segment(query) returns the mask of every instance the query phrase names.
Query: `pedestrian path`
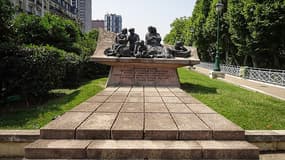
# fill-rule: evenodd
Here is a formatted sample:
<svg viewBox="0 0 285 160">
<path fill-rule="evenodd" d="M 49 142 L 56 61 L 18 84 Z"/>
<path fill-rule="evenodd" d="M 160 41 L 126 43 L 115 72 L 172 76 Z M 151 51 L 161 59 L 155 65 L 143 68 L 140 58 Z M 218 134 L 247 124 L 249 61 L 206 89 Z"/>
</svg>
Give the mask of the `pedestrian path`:
<svg viewBox="0 0 285 160">
<path fill-rule="evenodd" d="M 255 81 L 251 80 L 249 80 L 238 77 L 233 76 L 226 74 L 225 78 L 221 80 L 234 84 L 247 89 L 261 93 L 277 98 L 285 101 L 285 87 L 278 86 Z M 195 71 L 207 75 L 209 75 L 210 70 L 200 67 L 195 66 Z"/>
</svg>

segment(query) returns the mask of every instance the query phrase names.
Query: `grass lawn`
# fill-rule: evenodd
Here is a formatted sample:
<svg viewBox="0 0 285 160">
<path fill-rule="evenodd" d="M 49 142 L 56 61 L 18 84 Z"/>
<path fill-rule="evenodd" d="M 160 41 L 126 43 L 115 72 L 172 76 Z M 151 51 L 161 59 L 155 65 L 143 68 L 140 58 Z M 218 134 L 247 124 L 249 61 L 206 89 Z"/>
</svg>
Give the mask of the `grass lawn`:
<svg viewBox="0 0 285 160">
<path fill-rule="evenodd" d="M 204 75 L 188 70 L 182 67 L 179 71 L 180 80 L 182 84 L 182 88 L 193 96 L 229 119 L 243 128 L 249 130 L 260 130 L 285 129 L 285 101 L 279 100 L 266 95 L 260 93 L 256 93 L 222 81 L 220 80 L 213 80 Z"/>
<path fill-rule="evenodd" d="M 6 113 L 0 113 L 0 129 L 37 129 L 43 126 L 49 122 L 55 117 L 62 114 L 67 111 L 71 109 L 82 102 L 93 96 L 104 88 L 105 83 L 107 79 L 105 78 L 101 78 L 88 82 L 76 89 L 69 89 L 53 90 L 52 93 L 64 95 L 57 98 L 51 100 L 44 104 L 39 106 L 35 106 L 30 108 Z"/>
</svg>

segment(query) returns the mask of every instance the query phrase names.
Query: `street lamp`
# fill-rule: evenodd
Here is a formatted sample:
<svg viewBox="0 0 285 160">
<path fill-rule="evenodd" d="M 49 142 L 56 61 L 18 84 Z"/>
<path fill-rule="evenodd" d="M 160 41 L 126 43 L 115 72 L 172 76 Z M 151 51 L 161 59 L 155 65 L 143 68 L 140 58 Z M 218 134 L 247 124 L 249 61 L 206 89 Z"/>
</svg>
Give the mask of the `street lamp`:
<svg viewBox="0 0 285 160">
<path fill-rule="evenodd" d="M 220 17 L 222 13 L 222 11 L 224 7 L 223 3 L 220 0 L 216 5 L 216 9 L 218 18 L 217 27 L 217 40 L 216 53 L 214 67 L 214 71 L 221 71 L 220 68 L 220 50 L 219 52 L 220 48 L 219 46 L 220 42 Z"/>
</svg>

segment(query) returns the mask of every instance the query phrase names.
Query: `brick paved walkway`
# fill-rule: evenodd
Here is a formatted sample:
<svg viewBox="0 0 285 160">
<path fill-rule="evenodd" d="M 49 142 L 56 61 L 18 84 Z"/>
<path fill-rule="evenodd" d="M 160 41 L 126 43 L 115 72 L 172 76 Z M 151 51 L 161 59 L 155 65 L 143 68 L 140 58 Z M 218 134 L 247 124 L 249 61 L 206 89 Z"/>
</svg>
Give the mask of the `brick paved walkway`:
<svg viewBox="0 0 285 160">
<path fill-rule="evenodd" d="M 81 104 L 41 129 L 41 134 L 42 138 L 54 138 L 98 139 L 164 139 L 171 140 L 184 139 L 201 139 L 206 140 L 216 139 L 239 140 L 244 139 L 244 130 L 211 109 L 179 88 L 131 87 L 118 87 L 110 88 L 110 87 Z"/>
</svg>

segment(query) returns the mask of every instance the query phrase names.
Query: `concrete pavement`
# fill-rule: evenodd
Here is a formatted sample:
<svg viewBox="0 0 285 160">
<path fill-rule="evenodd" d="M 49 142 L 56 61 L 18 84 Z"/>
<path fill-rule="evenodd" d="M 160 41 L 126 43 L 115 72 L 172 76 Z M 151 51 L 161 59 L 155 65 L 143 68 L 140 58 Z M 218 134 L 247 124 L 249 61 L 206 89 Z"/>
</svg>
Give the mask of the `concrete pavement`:
<svg viewBox="0 0 285 160">
<path fill-rule="evenodd" d="M 220 80 L 222 80 L 231 83 L 250 90 L 268 95 L 285 101 L 285 87 L 278 86 L 261 82 L 253 81 L 254 80 L 249 80 L 238 77 L 233 76 L 226 74 L 225 78 Z M 195 71 L 207 75 L 209 75 L 210 70 L 200 67 L 195 66 L 194 72 Z"/>
</svg>

